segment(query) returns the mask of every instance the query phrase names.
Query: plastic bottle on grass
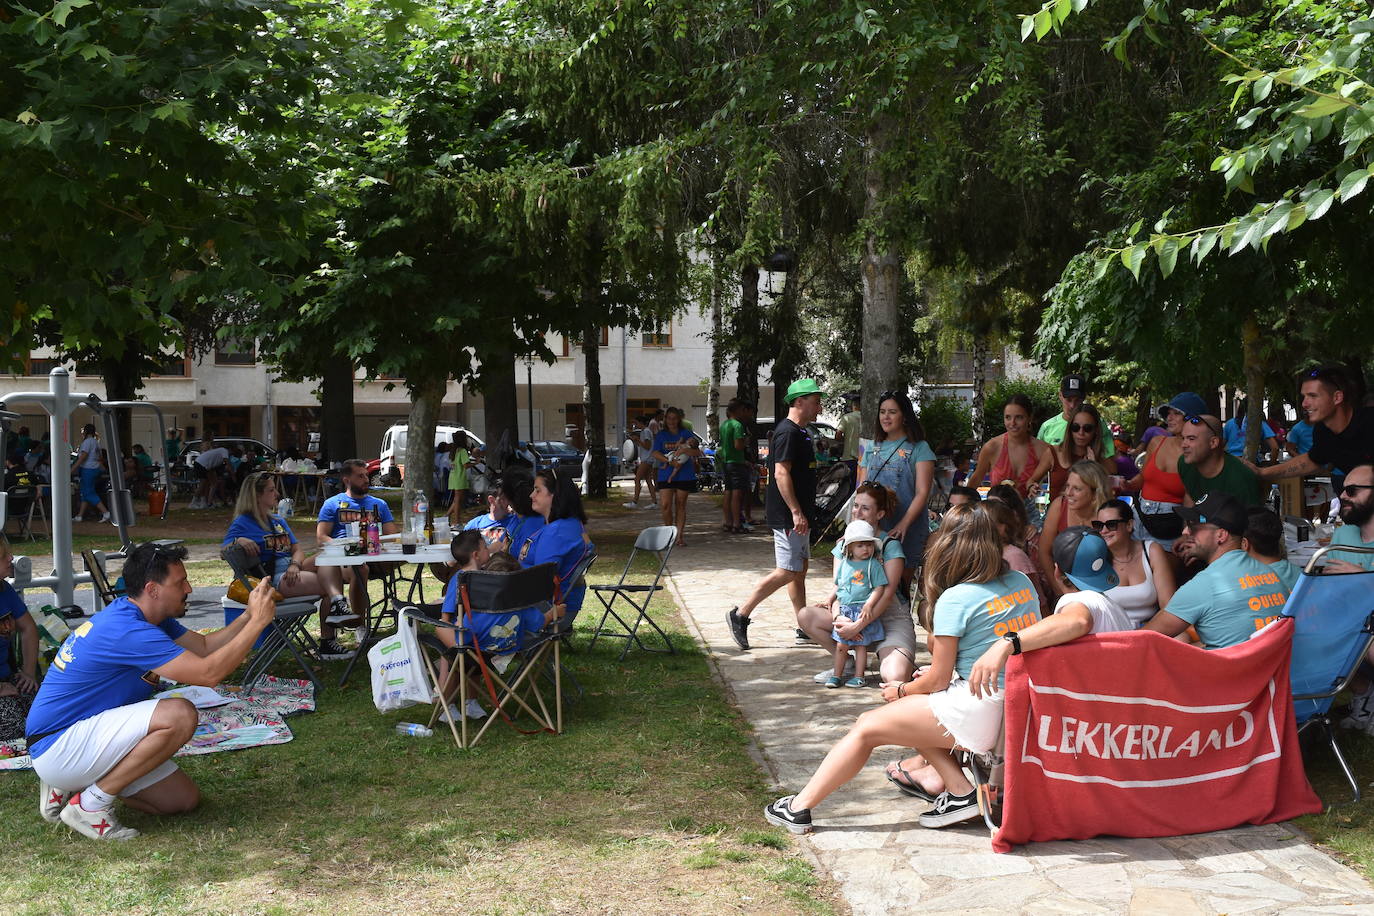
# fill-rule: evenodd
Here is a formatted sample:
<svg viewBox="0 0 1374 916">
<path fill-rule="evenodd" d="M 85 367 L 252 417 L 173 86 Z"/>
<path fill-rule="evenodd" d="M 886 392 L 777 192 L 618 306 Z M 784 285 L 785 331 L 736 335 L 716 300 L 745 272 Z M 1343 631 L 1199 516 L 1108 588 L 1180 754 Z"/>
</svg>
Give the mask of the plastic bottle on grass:
<svg viewBox="0 0 1374 916">
<path fill-rule="evenodd" d="M 416 723 L 401 722 L 396 724 L 396 730 L 398 734 L 406 736 L 419 737 L 430 737 L 434 734 L 430 728 Z"/>
</svg>

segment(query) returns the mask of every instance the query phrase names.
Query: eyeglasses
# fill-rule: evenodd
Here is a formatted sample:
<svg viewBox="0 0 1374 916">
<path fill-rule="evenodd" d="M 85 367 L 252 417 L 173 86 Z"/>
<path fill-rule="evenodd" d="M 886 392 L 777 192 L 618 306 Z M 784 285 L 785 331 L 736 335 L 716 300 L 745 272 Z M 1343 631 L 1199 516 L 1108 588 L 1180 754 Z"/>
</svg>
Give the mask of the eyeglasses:
<svg viewBox="0 0 1374 916">
<path fill-rule="evenodd" d="M 1129 520 L 1119 518 L 1104 521 L 1100 520 L 1092 520 L 1090 524 L 1094 531 L 1100 532 L 1104 530 L 1114 531 L 1121 526 L 1130 524 Z"/>
<path fill-rule="evenodd" d="M 1340 491 L 1341 495 L 1356 496 L 1360 490 L 1374 490 L 1374 485 L 1345 484 Z"/>
<path fill-rule="evenodd" d="M 1095 431 L 1095 424 L 1083 424 L 1073 423 L 1068 427 L 1072 433 L 1078 433 L 1080 432 L 1091 433 Z"/>
<path fill-rule="evenodd" d="M 1191 423 L 1197 425 L 1206 425 L 1213 433 L 1219 437 L 1223 435 L 1222 431 L 1218 423 L 1212 418 L 1207 416 L 1193 415 L 1185 416 L 1185 422 Z"/>
</svg>

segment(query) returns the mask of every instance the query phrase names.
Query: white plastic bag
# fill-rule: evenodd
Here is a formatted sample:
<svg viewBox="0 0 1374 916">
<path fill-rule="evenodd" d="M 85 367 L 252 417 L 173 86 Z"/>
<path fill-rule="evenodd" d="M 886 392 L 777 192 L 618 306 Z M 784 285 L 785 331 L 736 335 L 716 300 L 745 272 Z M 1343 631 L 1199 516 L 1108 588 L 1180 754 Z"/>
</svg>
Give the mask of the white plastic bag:
<svg viewBox="0 0 1374 916">
<path fill-rule="evenodd" d="M 374 703 L 380 712 L 387 712 L 418 704 L 428 704 L 431 700 L 431 693 L 422 670 L 423 662 L 412 622 L 403 618 L 397 633 L 381 640 L 368 651 L 368 661 L 371 668 Z"/>
</svg>

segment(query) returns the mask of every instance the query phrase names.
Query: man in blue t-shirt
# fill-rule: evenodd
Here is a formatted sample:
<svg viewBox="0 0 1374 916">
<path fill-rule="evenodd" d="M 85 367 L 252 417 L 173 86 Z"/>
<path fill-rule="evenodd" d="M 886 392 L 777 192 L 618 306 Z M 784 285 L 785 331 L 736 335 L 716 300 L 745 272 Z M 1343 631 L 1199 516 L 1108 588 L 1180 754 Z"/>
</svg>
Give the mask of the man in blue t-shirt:
<svg viewBox="0 0 1374 916">
<path fill-rule="evenodd" d="M 40 782 L 40 814 L 49 821 L 60 820 L 78 832 L 93 839 L 128 840 L 139 832 L 121 825 L 112 812 L 116 796 L 136 810 L 154 814 L 172 814 L 192 810 L 199 802 L 199 788 L 170 759 L 193 736 L 199 720 L 195 707 L 185 699 L 151 699 L 160 679 L 213 688 L 240 665 L 276 612 L 267 578 L 251 594 L 246 612 L 227 627 L 207 636 L 183 628 L 177 619 L 185 615 L 190 589 L 184 565 L 186 549 L 143 544 L 132 550 L 122 570 L 128 597 L 118 599 L 66 638 L 39 690 L 27 720 L 28 749 Z"/>
<path fill-rule="evenodd" d="M 485 530 L 496 527 L 507 528 L 518 520 L 512 512 L 508 499 L 499 486 L 487 494 L 488 513 L 471 518 L 464 526 L 464 530 Z"/>
<path fill-rule="evenodd" d="M 367 511 L 375 512 L 380 523 L 382 534 L 394 534 L 399 530 L 387 502 L 369 494 L 370 484 L 365 460 L 354 458 L 343 462 L 341 468 L 341 480 L 345 488 L 344 492 L 331 497 L 322 504 L 318 517 L 316 532 L 318 543 L 322 547 L 334 539 L 346 536 L 350 522 L 361 522 Z M 368 608 L 367 585 L 370 573 L 370 564 L 366 563 L 346 568 L 351 606 Z M 360 621 L 357 613 L 337 601 L 324 621 L 329 624 L 358 625 Z"/>
<path fill-rule="evenodd" d="M 1290 591 L 1274 569 L 1244 552 L 1242 540 L 1249 524 L 1248 509 L 1231 494 L 1220 491 L 1206 494 L 1192 506 L 1176 508 L 1194 542 L 1186 548 L 1189 555 L 1205 562 L 1208 566 L 1176 591 L 1166 608 L 1156 613 L 1142 628 L 1176 637 L 1192 625 L 1207 650 L 1240 644 L 1280 614 Z"/>
</svg>

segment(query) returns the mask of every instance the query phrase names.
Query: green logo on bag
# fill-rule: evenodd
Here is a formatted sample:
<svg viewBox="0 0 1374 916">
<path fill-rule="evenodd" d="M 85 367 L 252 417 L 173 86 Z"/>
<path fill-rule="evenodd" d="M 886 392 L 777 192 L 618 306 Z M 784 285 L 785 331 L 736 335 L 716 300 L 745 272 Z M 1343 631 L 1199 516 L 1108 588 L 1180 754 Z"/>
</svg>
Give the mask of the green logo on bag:
<svg viewBox="0 0 1374 916">
<path fill-rule="evenodd" d="M 379 646 L 380 653 L 384 656 L 392 652 L 400 650 L 403 648 L 402 643 L 398 640 L 388 643 L 384 643 Z"/>
<path fill-rule="evenodd" d="M 396 679 L 392 679 L 385 682 L 389 686 L 403 684 L 406 680 L 403 678 Z"/>
</svg>

